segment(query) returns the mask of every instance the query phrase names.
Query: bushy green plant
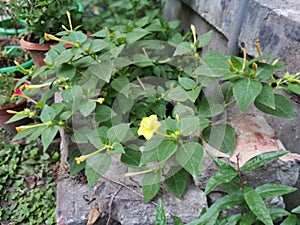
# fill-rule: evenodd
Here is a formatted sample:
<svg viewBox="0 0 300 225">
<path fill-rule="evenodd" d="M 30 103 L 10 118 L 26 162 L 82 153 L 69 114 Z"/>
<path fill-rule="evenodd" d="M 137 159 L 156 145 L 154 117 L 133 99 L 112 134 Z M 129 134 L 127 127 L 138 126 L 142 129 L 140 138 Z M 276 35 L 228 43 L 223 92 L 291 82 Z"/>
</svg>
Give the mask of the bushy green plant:
<svg viewBox="0 0 300 225">
<path fill-rule="evenodd" d="M 16 19 L 21 20 L 25 20 L 26 24 L 26 30 L 28 34 L 26 40 L 33 42 L 42 43 L 44 42 L 44 33 L 57 33 L 62 30 L 62 25 L 67 24 L 68 20 L 66 13 L 68 10 L 72 15 L 74 27 L 75 26 L 79 25 L 82 14 L 82 9 L 78 10 L 78 5 L 77 1 L 73 0 L 45 0 L 41 1 L 35 0 L 18 0 L 14 1 L 8 1 L 7 5 L 7 9 L 12 16 Z"/>
<path fill-rule="evenodd" d="M 39 150 L 35 143 L 24 146 L 0 143 L 0 151 L 1 159 L 0 166 L 0 173 L 1 177 L 0 182 L 0 221 L 15 224 L 55 224 L 55 188 L 56 186 L 53 177 L 51 177 L 51 170 L 49 166 L 53 157 L 46 153 L 40 154 Z"/>
<path fill-rule="evenodd" d="M 274 72 L 282 68 L 283 64 L 267 55 L 260 55 L 250 61 L 246 59 L 246 48 L 242 45 L 243 57 L 227 56 L 213 50 L 200 55 L 198 51 L 210 42 L 211 32 L 205 33 L 197 38 L 195 27 L 191 27 L 192 32 L 184 36 L 179 31 L 179 21 L 166 22 L 162 17 L 160 9 L 146 7 L 150 3 L 143 0 L 146 8 L 142 17 L 134 17 L 128 24 L 116 17 L 108 18 L 102 23 L 107 25 L 92 35 L 93 39 L 88 38 L 83 32 L 70 30 L 68 35 L 58 38 L 47 34 L 48 39 L 58 40 L 62 43 L 55 46 L 47 53 L 45 66 L 35 71 L 35 76 L 45 78 L 54 73 L 56 77 L 41 84 L 24 86 L 29 90 L 46 87 L 37 106 L 41 108 L 40 121 L 32 125 L 19 127 L 15 139 L 26 137 L 34 141 L 39 135 L 46 150 L 62 126 L 73 132 L 72 140 L 78 145 L 79 151 L 74 151 L 70 158 L 71 175 L 85 168 L 89 187 L 93 186 L 109 168 L 114 154 L 120 155 L 120 162 L 136 170 L 124 176 L 143 175 L 142 188 L 145 201 L 150 201 L 159 192 L 162 179 L 172 193 L 179 197 L 183 195 L 187 185 L 187 179 L 190 174 L 196 183 L 204 157 L 203 141 L 232 156 L 235 147 L 236 135 L 234 129 L 224 121 L 216 123 L 212 122 L 228 108 L 236 102 L 243 114 L 252 102 L 259 110 L 272 115 L 295 120 L 295 114 L 289 101 L 282 95 L 276 93 L 277 88 L 283 88 L 296 93 L 299 88 L 299 74 L 290 75 L 287 72 L 281 80 L 273 77 Z M 126 12 L 130 15 L 142 8 L 139 1 L 130 1 L 132 8 L 128 8 Z M 52 98 L 56 92 L 61 96 L 61 102 L 46 104 L 47 99 Z M 121 0 L 109 6 L 111 10 L 120 7 Z M 208 88 L 214 88 L 214 95 L 205 94 Z M 65 42 L 74 47 L 66 50 Z"/>
<path fill-rule="evenodd" d="M 14 91 L 16 84 L 16 83 L 14 80 L 13 74 L 0 74 L 0 107 L 2 107 L 10 103 L 16 103 L 17 99 L 18 98 L 12 99 L 11 98 L 11 97 Z"/>
<path fill-rule="evenodd" d="M 236 224 L 244 225 L 259 224 L 272 225 L 276 222 L 282 224 L 296 225 L 300 222 L 299 217 L 297 220 L 297 214 L 300 214 L 300 206 L 297 207 L 290 212 L 287 211 L 281 208 L 267 207 L 264 200 L 290 193 L 296 190 L 296 188 L 278 184 L 264 184 L 255 188 L 248 186 L 246 181 L 243 176 L 246 172 L 252 171 L 261 166 L 289 152 L 287 151 L 272 151 L 274 152 L 263 153 L 254 157 L 248 161 L 240 168 L 234 168 L 231 166 L 212 156 L 215 164 L 219 170 L 208 181 L 205 190 L 206 195 L 219 185 L 223 185 L 227 192 L 227 194 L 219 199 L 208 208 L 203 210 L 199 218 L 187 224 L 190 225 L 225 224 L 235 225 Z M 162 225 L 166 225 L 166 217 L 162 203 L 159 200 L 157 208 L 156 224 Z M 239 211 L 235 215 L 233 212 L 229 213 L 224 216 L 220 216 L 220 212 L 229 210 L 237 206 L 239 207 Z M 174 225 L 184 225 L 180 218 L 173 215 Z"/>
</svg>

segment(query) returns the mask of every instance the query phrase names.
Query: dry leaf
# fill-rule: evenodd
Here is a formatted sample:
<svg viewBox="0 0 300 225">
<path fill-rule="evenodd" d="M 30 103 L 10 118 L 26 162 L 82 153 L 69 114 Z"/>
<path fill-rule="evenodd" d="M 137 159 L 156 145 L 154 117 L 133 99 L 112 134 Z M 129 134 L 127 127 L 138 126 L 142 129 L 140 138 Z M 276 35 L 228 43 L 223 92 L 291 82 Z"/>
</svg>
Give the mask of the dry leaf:
<svg viewBox="0 0 300 225">
<path fill-rule="evenodd" d="M 95 204 L 92 210 L 90 211 L 89 216 L 87 223 L 87 225 L 92 225 L 96 222 L 99 217 L 101 217 L 101 212 L 100 212 L 98 203 L 95 203 Z"/>
</svg>

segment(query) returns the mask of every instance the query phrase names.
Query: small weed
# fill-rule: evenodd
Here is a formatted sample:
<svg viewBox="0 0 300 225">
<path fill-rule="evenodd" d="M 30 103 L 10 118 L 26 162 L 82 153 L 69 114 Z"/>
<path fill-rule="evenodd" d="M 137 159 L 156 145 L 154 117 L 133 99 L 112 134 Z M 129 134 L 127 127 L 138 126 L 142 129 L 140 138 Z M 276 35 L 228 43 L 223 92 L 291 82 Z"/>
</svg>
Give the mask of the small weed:
<svg viewBox="0 0 300 225">
<path fill-rule="evenodd" d="M 53 161 L 51 156 L 46 153 L 41 154 L 36 144 L 29 144 L 25 146 L 6 144 L 0 141 L 0 156 L 2 160 L 0 162 L 0 221 L 6 221 L 12 224 L 56 224 L 55 215 L 55 188 L 55 184 L 50 166 Z"/>
</svg>

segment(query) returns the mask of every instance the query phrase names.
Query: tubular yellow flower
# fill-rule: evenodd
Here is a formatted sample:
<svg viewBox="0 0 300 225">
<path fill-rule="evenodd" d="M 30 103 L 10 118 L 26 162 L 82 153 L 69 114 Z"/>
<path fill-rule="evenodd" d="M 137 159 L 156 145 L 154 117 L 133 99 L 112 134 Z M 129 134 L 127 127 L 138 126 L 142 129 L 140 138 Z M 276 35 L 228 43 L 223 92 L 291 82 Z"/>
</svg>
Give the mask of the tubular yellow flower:
<svg viewBox="0 0 300 225">
<path fill-rule="evenodd" d="M 162 123 L 158 122 L 157 115 L 151 115 L 151 116 L 143 118 L 140 124 L 140 128 L 138 130 L 138 135 L 140 136 L 144 136 L 147 140 L 151 139 L 153 135 L 158 129 L 161 125 L 161 124 Z"/>
<path fill-rule="evenodd" d="M 192 23 L 191 25 L 191 32 L 192 30 L 194 44 L 195 44 L 197 40 L 196 37 L 196 29 L 194 25 Z"/>
<path fill-rule="evenodd" d="M 6 110 L 7 113 L 14 114 L 21 114 L 23 112 L 20 112 L 12 110 Z"/>
<path fill-rule="evenodd" d="M 78 47 L 79 47 L 79 44 L 77 43 L 72 42 L 58 38 L 53 35 L 45 33 L 44 32 L 44 37 L 46 40 L 50 40 L 48 39 L 52 40 L 65 43 L 68 44 Z"/>
<path fill-rule="evenodd" d="M 99 149 L 96 151 L 86 155 L 83 155 L 79 157 L 75 157 L 75 160 L 77 164 L 81 164 L 80 163 L 85 161 L 87 159 L 97 154 L 106 149 L 113 149 L 113 146 L 107 145 L 106 144 L 103 148 Z"/>
<path fill-rule="evenodd" d="M 43 126 L 51 126 L 53 125 L 52 121 L 48 121 L 48 122 L 38 124 L 28 125 L 16 127 L 16 131 L 19 132 L 24 130 L 38 127 Z"/>
<path fill-rule="evenodd" d="M 91 101 L 96 102 L 100 104 L 103 104 L 105 100 L 106 99 L 101 97 L 97 99 L 88 99 Z"/>
<path fill-rule="evenodd" d="M 255 46 L 259 56 L 261 56 L 262 55 L 260 45 L 260 41 L 258 38 L 255 42 Z"/>
<path fill-rule="evenodd" d="M 33 90 L 44 87 L 52 85 L 51 84 L 51 82 L 48 83 L 36 85 L 29 85 L 25 84 L 24 86 L 26 90 Z"/>
</svg>

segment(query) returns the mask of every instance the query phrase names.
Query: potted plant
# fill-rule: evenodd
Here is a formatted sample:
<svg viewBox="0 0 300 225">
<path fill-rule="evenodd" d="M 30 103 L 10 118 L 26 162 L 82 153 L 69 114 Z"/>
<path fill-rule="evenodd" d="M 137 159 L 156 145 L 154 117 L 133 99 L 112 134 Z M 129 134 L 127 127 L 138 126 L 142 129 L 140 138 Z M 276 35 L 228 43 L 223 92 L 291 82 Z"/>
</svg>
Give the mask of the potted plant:
<svg viewBox="0 0 300 225">
<path fill-rule="evenodd" d="M 16 132 L 15 128 L 21 125 L 26 124 L 32 120 L 25 118 L 29 116 L 29 111 L 23 113 L 22 111 L 27 108 L 27 101 L 35 101 L 27 96 L 25 92 L 23 92 L 22 87 L 15 86 L 19 83 L 20 79 L 14 78 L 14 74 L 10 73 L 6 73 L 4 74 L 0 74 L 0 126 L 6 130 L 12 132 Z M 18 114 L 18 120 L 8 124 L 6 123 L 16 114 Z M 31 83 L 28 81 L 22 81 L 22 84 L 26 84 L 28 85 Z M 30 116 L 33 117 L 32 113 Z"/>
<path fill-rule="evenodd" d="M 82 13 L 83 9 L 81 4 L 74 0 L 56 0 L 36 1 L 38 0 L 28 1 L 19 0 L 15 1 L 10 1 L 7 3 L 7 7 L 15 19 L 22 20 L 26 22 L 25 26 L 26 30 L 26 35 L 22 37 L 20 43 L 22 47 L 30 52 L 31 56 L 35 63 L 38 67 L 44 65 L 43 58 L 45 52 L 49 50 L 51 45 L 58 42 L 47 42 L 44 37 L 44 33 L 57 33 L 62 30 L 62 26 L 67 24 L 69 18 L 69 22 L 76 26 L 80 25 Z M 71 17 L 67 17 L 67 10 L 72 16 L 72 22 Z"/>
</svg>

